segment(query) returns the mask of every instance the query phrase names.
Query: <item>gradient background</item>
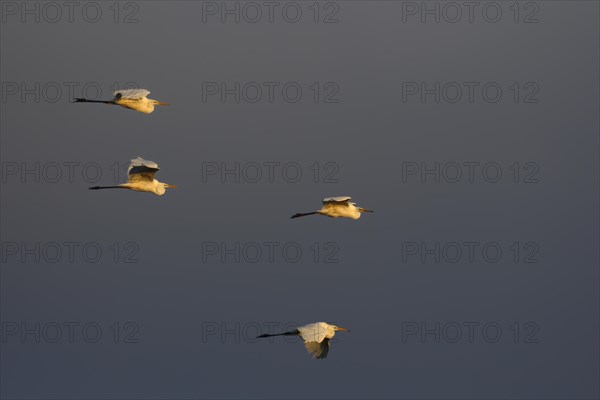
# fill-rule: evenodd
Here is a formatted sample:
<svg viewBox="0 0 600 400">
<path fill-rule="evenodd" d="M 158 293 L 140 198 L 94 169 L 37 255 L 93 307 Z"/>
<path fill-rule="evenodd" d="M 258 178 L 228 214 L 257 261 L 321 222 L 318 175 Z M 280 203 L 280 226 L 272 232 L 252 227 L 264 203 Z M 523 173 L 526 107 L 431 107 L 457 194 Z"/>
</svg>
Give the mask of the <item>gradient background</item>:
<svg viewBox="0 0 600 400">
<path fill-rule="evenodd" d="M 104 329 L 99 343 L 62 339 L 57 344 L 10 336 L 1 344 L 1 396 L 9 398 L 597 398 L 599 369 L 599 224 L 599 4 L 594 1 L 537 1 L 539 23 L 513 23 L 509 2 L 500 2 L 504 13 L 499 23 L 487 23 L 478 12 L 473 23 L 422 22 L 415 15 L 402 22 L 402 2 L 338 1 L 337 24 L 313 23 L 309 2 L 299 2 L 304 12 L 300 23 L 287 23 L 277 14 L 274 22 L 238 23 L 212 16 L 203 24 L 201 1 L 138 1 L 137 24 L 114 23 L 106 2 L 99 23 L 87 23 L 77 13 L 74 22 L 38 23 L 9 15 L 1 28 L 1 83 L 97 82 L 107 99 L 114 82 L 133 82 L 152 91 L 152 98 L 172 103 L 148 116 L 118 107 L 71 104 L 66 93 L 56 102 L 8 96 L 1 103 L 1 157 L 3 163 L 96 162 L 105 168 L 101 184 L 114 184 L 108 166 L 140 155 L 161 164 L 158 179 L 180 186 L 162 197 L 123 191 L 90 192 L 81 176 L 55 183 L 11 176 L 2 183 L 2 243 L 95 242 L 107 249 L 113 242 L 136 242 L 139 264 L 115 263 L 106 256 L 99 262 L 25 262 L 8 255 L 1 269 L 1 317 L 3 323 L 98 322 Z M 205 324 L 223 324 L 308 323 L 325 320 L 353 330 L 336 336 L 327 360 L 313 361 L 299 343 L 282 340 L 257 342 L 230 334 L 202 337 Z M 337 163 L 339 183 L 314 183 L 308 176 L 297 183 L 201 181 L 202 162 L 268 162 Z M 307 255 L 301 262 L 203 262 L 202 242 L 299 242 Z M 491 104 L 478 97 L 474 103 L 402 101 L 402 81 L 429 82 L 498 82 L 504 90 L 502 101 Z M 299 103 L 267 102 L 202 101 L 202 82 L 299 82 L 305 91 Z M 416 176 L 402 182 L 402 162 L 470 162 L 497 162 L 503 166 L 503 180 L 492 185 L 477 177 L 474 183 L 420 182 Z M 402 242 L 501 242 L 505 254 L 500 262 L 421 262 L 417 256 L 402 262 Z M 442 323 L 499 323 L 504 331 L 498 343 L 440 340 L 401 339 L 405 322 Z M 323 197 L 347 194 L 374 212 L 357 221 L 313 217 L 290 221 L 291 213 L 316 209 Z M 539 244 L 538 263 L 512 262 L 507 247 L 515 241 Z M 539 84 L 538 103 L 513 103 L 508 87 L 515 81 Z M 538 184 L 512 183 L 509 166 L 515 162 L 539 164 Z M 336 104 L 313 103 L 308 87 L 314 81 L 339 84 Z M 113 343 L 109 326 L 116 321 L 137 323 L 139 343 Z M 313 242 L 338 244 L 337 263 L 314 262 L 307 253 Z M 536 343 L 513 343 L 510 324 L 537 323 Z"/>
</svg>

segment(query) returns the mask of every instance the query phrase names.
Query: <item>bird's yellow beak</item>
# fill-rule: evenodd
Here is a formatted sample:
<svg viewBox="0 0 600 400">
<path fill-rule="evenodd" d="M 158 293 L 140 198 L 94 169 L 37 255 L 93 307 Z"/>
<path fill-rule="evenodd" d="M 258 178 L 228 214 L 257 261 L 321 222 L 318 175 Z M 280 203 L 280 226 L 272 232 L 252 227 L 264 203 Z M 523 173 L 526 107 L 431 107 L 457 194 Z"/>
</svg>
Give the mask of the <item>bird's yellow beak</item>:
<svg viewBox="0 0 600 400">
<path fill-rule="evenodd" d="M 168 103 L 157 101 L 156 105 L 157 104 L 158 105 L 165 106 L 169 106 L 172 104 Z"/>
<path fill-rule="evenodd" d="M 168 184 L 167 183 L 166 188 L 176 188 L 178 187 L 174 185 L 170 185 Z"/>
<path fill-rule="evenodd" d="M 350 330 L 346 329 L 347 328 L 337 327 L 336 330 L 348 332 L 350 332 Z"/>
<path fill-rule="evenodd" d="M 359 208 L 359 211 L 362 212 L 366 212 L 373 213 L 374 211 L 363 208 Z"/>
</svg>

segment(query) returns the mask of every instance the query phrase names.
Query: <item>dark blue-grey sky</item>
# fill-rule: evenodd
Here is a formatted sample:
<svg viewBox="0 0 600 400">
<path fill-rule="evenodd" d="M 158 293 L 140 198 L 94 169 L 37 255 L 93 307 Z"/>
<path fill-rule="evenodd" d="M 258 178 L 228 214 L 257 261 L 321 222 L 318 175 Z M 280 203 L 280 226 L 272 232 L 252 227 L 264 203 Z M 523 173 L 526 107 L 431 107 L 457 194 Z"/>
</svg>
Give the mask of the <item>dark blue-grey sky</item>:
<svg viewBox="0 0 600 400">
<path fill-rule="evenodd" d="M 599 209 L 599 4 L 593 1 L 478 2 L 470 10 L 461 3 L 376 1 L 282 2 L 268 6 L 258 3 L 181 1 L 82 2 L 71 10 L 60 3 L 2 1 L 1 54 L 2 267 L 1 272 L 1 397 L 5 398 L 598 398 L 599 394 Z M 312 360 L 298 341 L 253 341 L 257 333 L 317 321 L 334 322 L 353 331 L 337 334 L 327 360 Z M 116 183 L 129 159 L 139 155 L 160 164 L 159 180 L 180 186 L 162 197 L 125 191 L 89 192 L 87 186 Z M 151 90 L 150 97 L 173 104 L 147 115 L 108 105 L 71 104 L 70 87 L 77 98 L 101 89 L 103 98 L 127 82 Z M 361 205 L 376 211 L 356 221 L 311 217 L 290 221 L 289 215 L 318 208 L 323 196 L 350 195 Z M 226 92 L 239 82 L 239 100 Z M 240 18 L 221 11 L 237 9 Z M 294 103 L 297 88 L 303 95 Z"/>
</svg>

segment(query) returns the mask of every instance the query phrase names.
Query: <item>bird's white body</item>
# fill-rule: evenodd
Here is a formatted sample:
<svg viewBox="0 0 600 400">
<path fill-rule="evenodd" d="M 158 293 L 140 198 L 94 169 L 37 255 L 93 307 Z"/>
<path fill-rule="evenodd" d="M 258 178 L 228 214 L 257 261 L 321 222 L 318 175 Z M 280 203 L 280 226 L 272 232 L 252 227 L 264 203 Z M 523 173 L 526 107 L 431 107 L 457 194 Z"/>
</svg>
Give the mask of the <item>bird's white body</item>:
<svg viewBox="0 0 600 400">
<path fill-rule="evenodd" d="M 314 359 L 323 359 L 327 357 L 330 345 L 330 339 L 334 337 L 337 330 L 344 331 L 348 331 L 347 329 L 323 322 L 318 322 L 298 327 L 297 330 L 304 341 L 305 348 Z"/>
<path fill-rule="evenodd" d="M 336 197 L 323 199 L 323 204 L 322 208 L 318 212 L 319 214 L 334 218 L 344 218 L 359 219 L 361 216 L 361 212 L 355 203 L 349 202 L 351 198 L 347 196 L 342 197 Z"/>
<path fill-rule="evenodd" d="M 145 89 L 128 89 L 124 90 L 118 90 L 112 93 L 115 96 L 114 103 L 123 107 L 147 114 L 154 112 L 155 105 L 168 105 L 167 103 L 163 103 L 153 99 L 150 99 L 146 97 L 150 92 Z"/>
<path fill-rule="evenodd" d="M 334 218 L 348 218 L 356 220 L 360 218 L 362 213 L 367 212 L 373 212 L 358 206 L 354 202 L 350 202 L 351 198 L 350 196 L 339 196 L 337 197 L 330 197 L 322 200 L 323 207 L 315 212 L 302 214 L 302 212 L 291 217 L 294 218 L 314 214 L 318 214 Z"/>
<path fill-rule="evenodd" d="M 155 179 L 151 180 L 153 181 L 148 181 L 130 182 L 119 185 L 131 190 L 143 192 L 149 192 L 153 193 L 157 195 L 164 195 L 166 191 L 165 184 Z"/>
<path fill-rule="evenodd" d="M 160 196 L 165 194 L 167 188 L 176 188 L 176 186 L 170 185 L 159 181 L 154 178 L 155 175 L 160 169 L 156 163 L 152 161 L 146 160 L 138 156 L 136 159 L 132 159 L 128 168 L 128 179 L 126 183 L 119 184 L 118 186 L 100 187 L 100 186 L 89 188 L 94 190 L 98 189 L 119 188 L 127 189 L 142 192 L 149 192 Z"/>
<path fill-rule="evenodd" d="M 296 328 L 300 332 L 299 334 L 305 342 L 314 342 L 321 343 L 325 338 L 329 339 L 334 338 L 336 325 L 330 325 L 324 322 L 318 322 L 316 323 L 309 324 Z"/>
</svg>

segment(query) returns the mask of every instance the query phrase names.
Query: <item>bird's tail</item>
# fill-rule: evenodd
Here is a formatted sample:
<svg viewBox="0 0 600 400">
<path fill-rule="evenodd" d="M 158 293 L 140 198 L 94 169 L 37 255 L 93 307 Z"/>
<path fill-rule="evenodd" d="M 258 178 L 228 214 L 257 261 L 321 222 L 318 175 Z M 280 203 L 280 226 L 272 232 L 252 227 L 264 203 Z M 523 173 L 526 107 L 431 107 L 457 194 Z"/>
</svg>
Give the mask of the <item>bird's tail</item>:
<svg viewBox="0 0 600 400">
<path fill-rule="evenodd" d="M 116 189 L 114 188 L 121 189 L 126 189 L 126 187 L 122 186 L 96 186 L 92 187 L 89 187 L 89 190 L 109 189 Z"/>
<path fill-rule="evenodd" d="M 299 213 L 295 214 L 289 218 L 293 219 L 310 215 L 318 214 L 318 212 L 312 212 L 308 213 Z"/>
<path fill-rule="evenodd" d="M 256 337 L 257 338 L 263 338 L 276 336 L 293 335 L 298 335 L 300 334 L 299 330 L 295 329 L 295 330 L 277 334 L 263 334 Z"/>
<path fill-rule="evenodd" d="M 73 101 L 73 103 L 78 102 L 85 102 L 96 103 L 113 104 L 113 102 L 112 101 L 98 100 L 93 100 L 82 98 L 75 98 Z"/>
</svg>

